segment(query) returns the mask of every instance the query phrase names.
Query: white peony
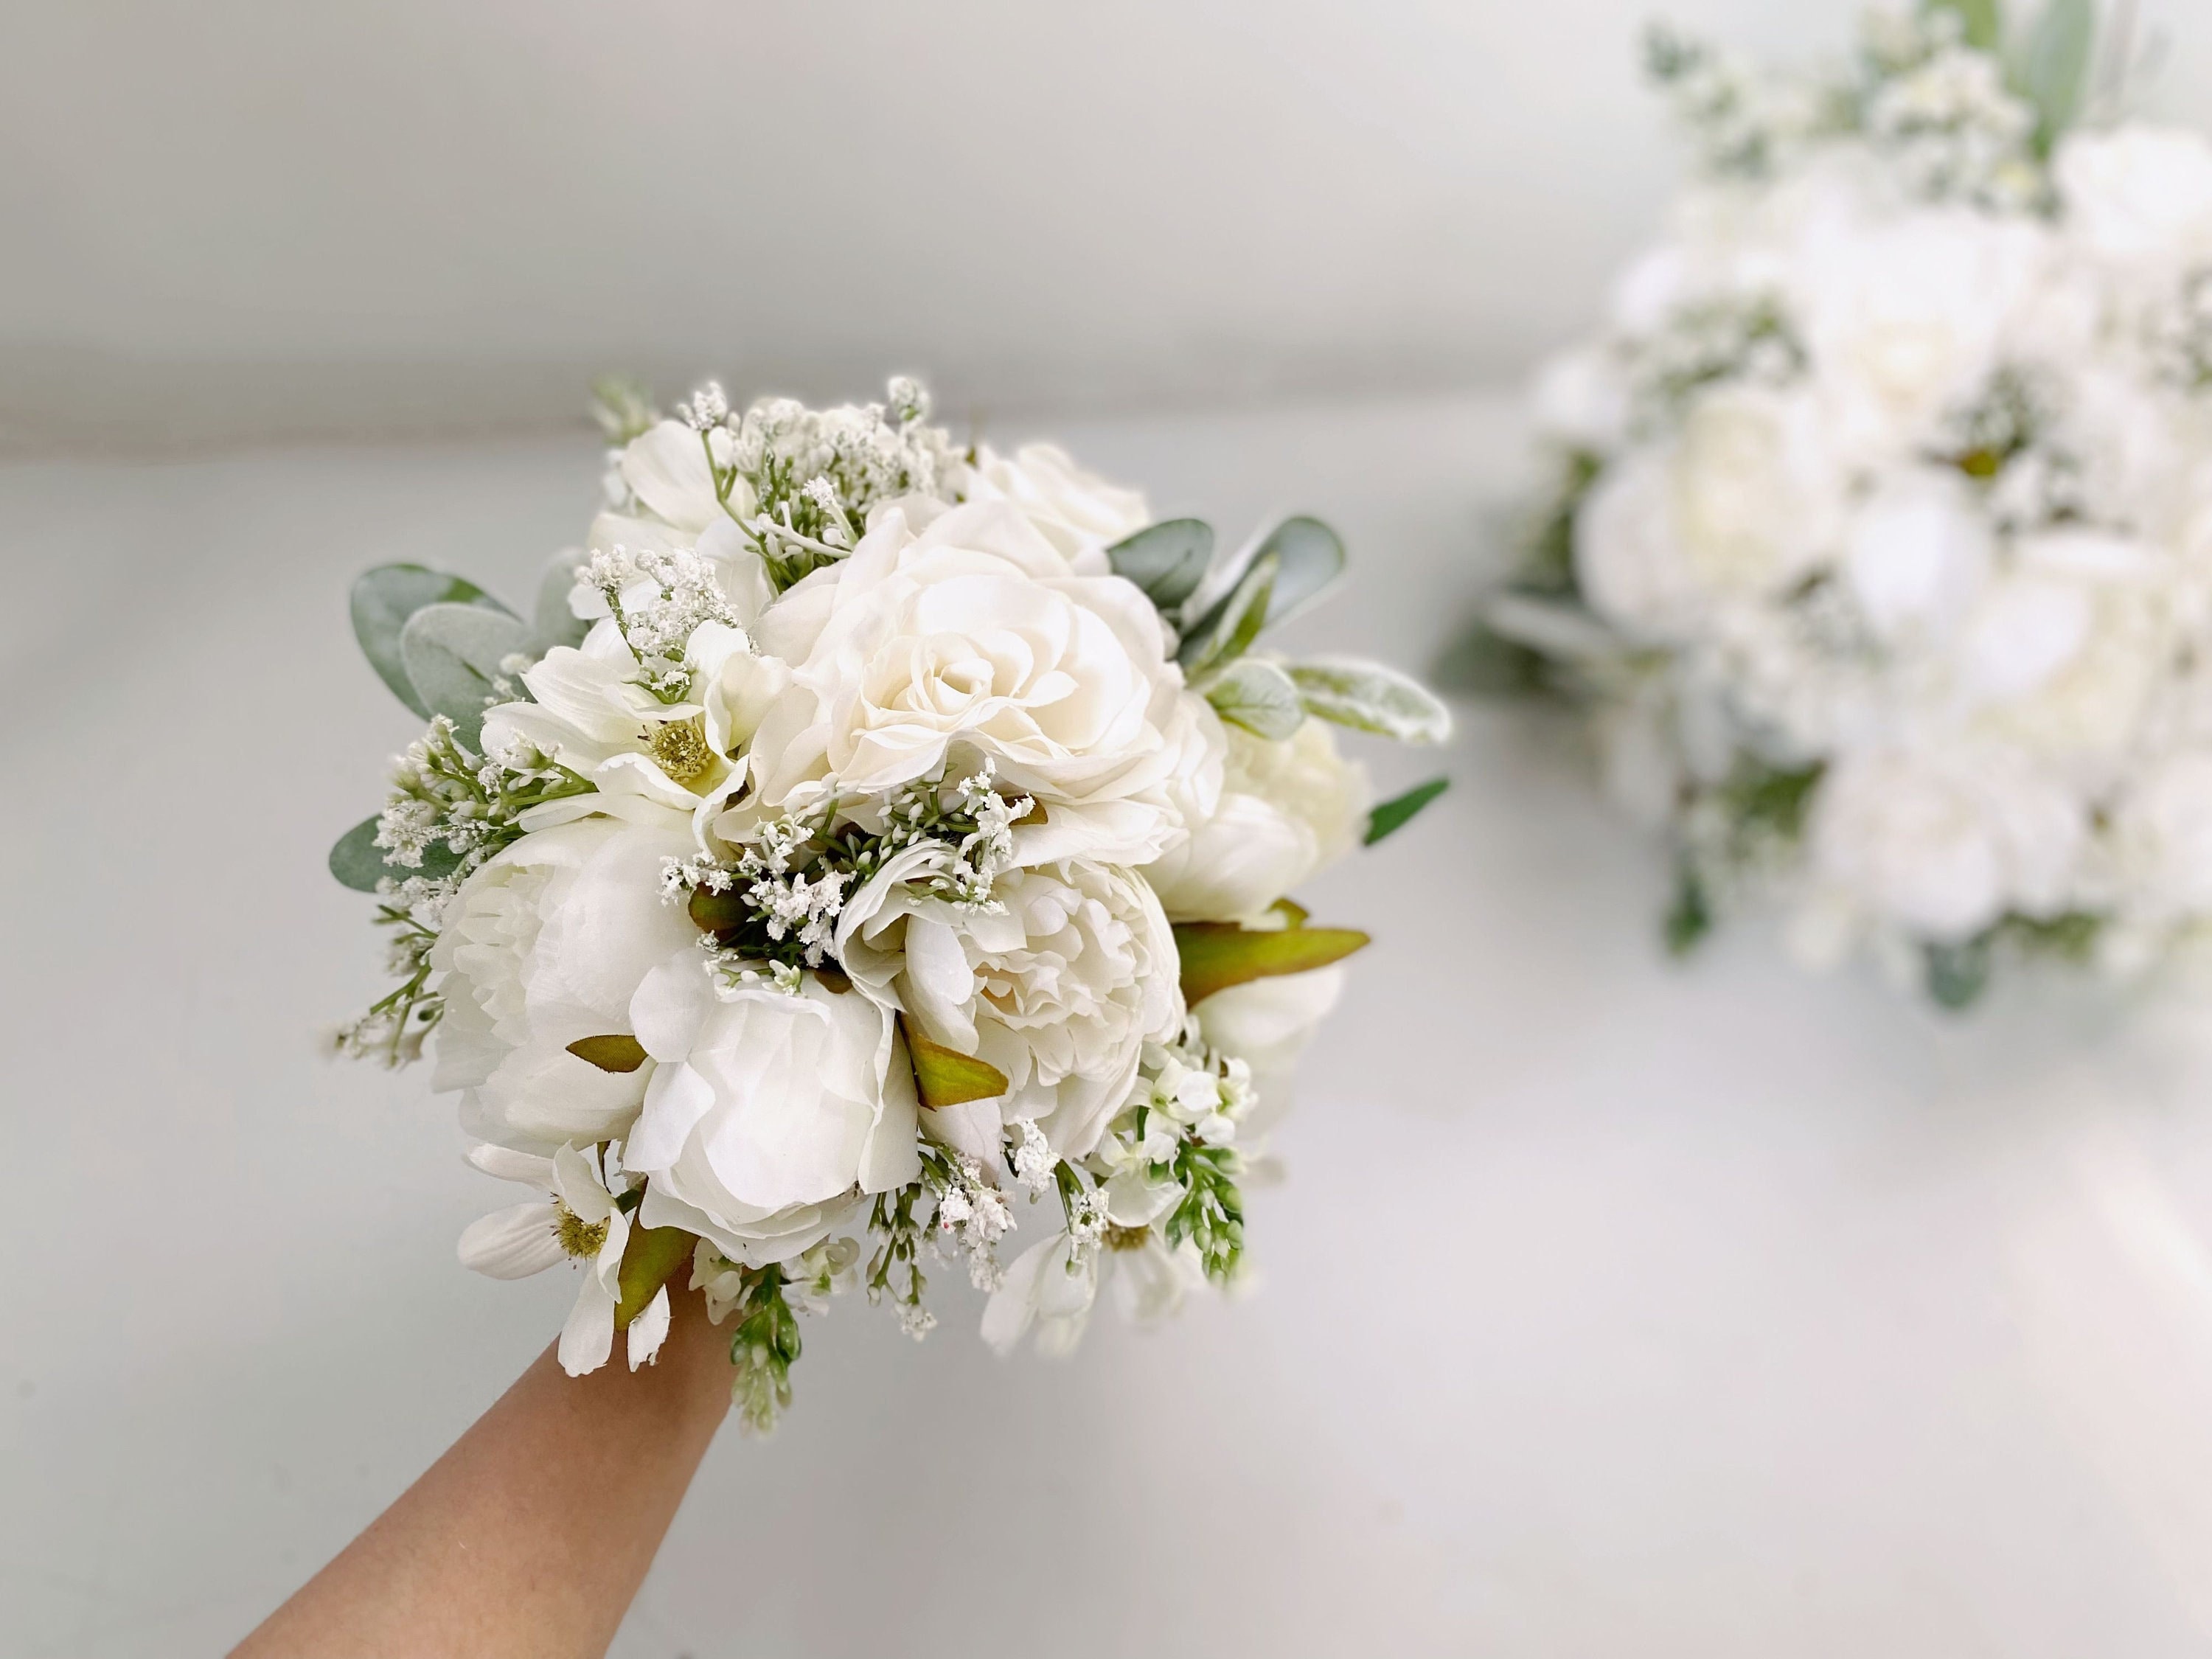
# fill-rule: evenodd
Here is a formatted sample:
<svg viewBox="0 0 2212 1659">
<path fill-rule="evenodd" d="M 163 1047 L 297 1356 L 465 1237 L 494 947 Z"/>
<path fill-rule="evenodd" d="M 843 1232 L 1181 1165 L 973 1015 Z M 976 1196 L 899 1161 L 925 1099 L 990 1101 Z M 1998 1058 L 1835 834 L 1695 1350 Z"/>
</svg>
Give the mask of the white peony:
<svg viewBox="0 0 2212 1659">
<path fill-rule="evenodd" d="M 2081 804 L 2016 752 L 1997 748 L 1870 751 L 1844 757 L 1829 770 L 1816 792 L 1808 833 L 1814 887 L 1853 906 L 1859 914 L 1939 942 L 1957 943 L 1972 938 L 2010 911 L 2047 915 L 2062 908 L 2087 824 Z"/>
<path fill-rule="evenodd" d="M 1013 506 L 1083 574 L 1103 574 L 1103 550 L 1153 522 L 1143 493 L 1115 484 L 1079 465 L 1065 450 L 1049 443 L 1030 443 L 1006 456 L 983 445 L 961 482 L 962 498 L 972 501 L 1003 501 Z"/>
<path fill-rule="evenodd" d="M 791 665 L 793 684 L 763 717 L 752 749 L 760 801 L 770 807 L 816 795 L 829 779 L 846 793 L 876 793 L 938 772 L 955 747 L 991 758 L 1005 788 L 1032 796 L 1042 811 L 1018 833 L 1017 856 L 1024 863 L 1073 856 L 1140 863 L 1181 833 L 1168 788 L 1205 759 L 1156 609 L 1139 589 L 1119 576 L 1081 574 L 1024 515 L 1002 501 L 950 508 L 916 499 L 883 510 L 852 556 L 805 578 L 758 621 L 756 642 Z"/>
<path fill-rule="evenodd" d="M 1576 526 L 1575 563 L 1583 594 L 1600 614 L 1633 636 L 1680 638 L 1693 629 L 1718 599 L 1767 595 L 1791 583 L 1833 551 L 1842 527 L 1843 481 L 1822 436 L 1820 410 L 1802 394 L 1745 386 L 1721 387 L 1698 400 L 1674 438 L 1626 455 L 1608 471 L 1582 507 Z"/>
<path fill-rule="evenodd" d="M 2131 125 L 2108 131 L 2072 133 L 2060 144 L 2053 158 L 2053 173 L 2069 238 L 2101 258 L 2121 264 L 2152 261 L 2180 264 L 2212 256 L 2212 144 L 2193 131 Z"/>
<path fill-rule="evenodd" d="M 473 873 L 453 900 L 430 958 L 444 1001 L 433 1088 L 463 1091 L 463 1125 L 481 1139 L 549 1156 L 563 1143 L 589 1144 L 619 1138 L 641 1103 L 651 1073 L 610 1073 L 570 1053 L 568 1045 L 586 1037 L 629 1033 L 631 997 L 653 966 L 679 947 L 690 951 L 697 932 L 681 911 L 660 902 L 658 888 L 662 858 L 689 852 L 692 842 L 682 818 L 665 814 L 657 825 L 598 817 L 527 836 Z"/>
<path fill-rule="evenodd" d="M 992 909 L 965 908 L 912 884 L 914 857 L 896 860 L 844 907 L 836 951 L 856 985 L 887 1006 L 902 1010 L 931 1041 L 989 1062 L 1010 1079 L 1005 1097 L 941 1127 L 964 1151 L 989 1164 L 998 1158 L 997 1125 L 1033 1120 L 1060 1158 L 1085 1157 L 1131 1092 L 1146 1042 L 1162 1040 L 1179 1029 L 1182 1016 L 1176 941 L 1158 900 L 1141 878 L 1126 870 L 1079 862 L 1009 872 L 996 878 Z M 992 1119 L 980 1135 L 970 1119 L 987 1115 Z"/>
<path fill-rule="evenodd" d="M 1372 796 L 1364 769 L 1340 756 L 1330 726 L 1309 718 L 1289 740 L 1270 740 L 1216 720 L 1208 708 L 1203 717 L 1222 732 L 1226 758 L 1218 803 L 1210 813 L 1194 812 L 1191 836 L 1142 870 L 1173 921 L 1233 921 L 1254 917 L 1352 848 Z"/>
<path fill-rule="evenodd" d="M 902 1187 L 919 1175 L 913 1075 L 885 1012 L 862 994 L 833 991 L 810 975 L 795 994 L 763 987 L 720 992 L 696 947 L 664 960 L 638 988 L 631 1007 L 639 1042 L 657 1063 L 637 1121 L 623 1146 L 624 1167 L 649 1179 L 640 1220 L 646 1227 L 678 1226 L 711 1240 L 731 1261 L 752 1267 L 791 1260 L 848 1219 L 865 1195 Z"/>
</svg>

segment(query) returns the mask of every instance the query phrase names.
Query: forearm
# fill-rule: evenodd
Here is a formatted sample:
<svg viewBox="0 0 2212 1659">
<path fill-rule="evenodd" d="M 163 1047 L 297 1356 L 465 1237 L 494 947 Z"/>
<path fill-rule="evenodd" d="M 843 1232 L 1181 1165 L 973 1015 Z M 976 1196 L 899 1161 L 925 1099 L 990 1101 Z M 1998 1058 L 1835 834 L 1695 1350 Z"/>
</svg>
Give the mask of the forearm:
<svg viewBox="0 0 2212 1659">
<path fill-rule="evenodd" d="M 675 1297 L 674 1320 L 657 1364 L 630 1374 L 619 1358 L 580 1379 L 564 1375 L 550 1349 L 406 1493 L 235 1650 L 234 1659 L 369 1659 L 403 1652 L 423 1659 L 598 1659 L 611 1640 L 728 1406 L 727 1332 L 714 1331 L 696 1292 Z"/>
</svg>

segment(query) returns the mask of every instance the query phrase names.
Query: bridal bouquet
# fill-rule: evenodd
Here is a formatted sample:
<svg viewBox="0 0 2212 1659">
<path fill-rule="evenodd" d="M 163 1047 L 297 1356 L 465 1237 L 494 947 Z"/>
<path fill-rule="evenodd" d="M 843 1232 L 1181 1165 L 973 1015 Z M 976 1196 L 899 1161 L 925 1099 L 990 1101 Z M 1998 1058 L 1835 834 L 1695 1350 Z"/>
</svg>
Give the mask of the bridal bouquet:
<svg viewBox="0 0 2212 1659">
<path fill-rule="evenodd" d="M 1339 755 L 1333 725 L 1424 743 L 1445 735 L 1442 705 L 1402 674 L 1348 658 L 1285 660 L 1255 647 L 1339 574 L 1342 549 L 1316 520 L 1292 517 L 1230 559 L 1198 520 L 1152 521 L 1144 501 L 1047 447 L 958 449 L 911 382 L 894 381 L 887 404 L 816 410 L 775 399 L 735 413 L 711 385 L 665 419 L 633 397 L 611 397 L 608 499 L 583 551 L 556 558 L 526 618 L 459 578 L 401 563 L 369 571 L 353 592 L 355 628 L 373 666 L 428 727 L 397 763 L 388 801 L 332 852 L 338 879 L 374 895 L 398 988 L 334 1039 L 337 1050 L 398 1064 L 434 1048 L 434 1089 L 458 1091 L 474 1164 L 533 1194 L 467 1229 L 460 1255 L 486 1274 L 517 1278 L 568 1261 L 581 1271 L 558 1356 L 577 1375 L 605 1364 L 621 1331 L 632 1368 L 655 1355 L 679 1273 L 732 1330 L 736 1402 L 757 1428 L 788 1401 L 799 1313 L 859 1284 L 921 1336 L 929 1252 L 966 1264 L 994 1346 L 1072 1346 L 1105 1275 L 1135 1316 L 1170 1311 L 1194 1285 L 1234 1281 L 1244 1245 L 1239 1183 L 1283 1102 L 1289 1069 L 1365 934 L 1310 925 L 1289 892 L 1358 839 L 1379 840 L 1443 787 L 1441 781 L 1369 811 L 1363 769 Z"/>
<path fill-rule="evenodd" d="M 2124 49 L 2106 51 L 2094 88 L 2087 0 L 2052 0 L 2033 27 L 2006 31 L 1994 0 L 1873 15 L 1853 66 L 1825 77 L 1769 75 L 1663 31 L 1651 37 L 1649 67 L 1685 117 L 1703 161 L 1659 242 L 1621 277 L 1601 330 L 1540 377 L 1534 410 L 1558 481 L 1528 536 L 1525 562 L 1461 660 L 1489 687 L 1561 690 L 1592 708 L 1612 790 L 1671 836 L 1680 875 L 1668 934 L 1686 948 L 1732 900 L 1759 891 L 1786 902 L 1795 949 L 1816 962 L 1864 947 L 1948 1006 L 1972 1000 L 1998 962 L 2037 954 L 2129 972 L 2155 960 L 2212 919 L 2212 148 L 2196 134 L 2094 118 L 2126 68 Z"/>
</svg>

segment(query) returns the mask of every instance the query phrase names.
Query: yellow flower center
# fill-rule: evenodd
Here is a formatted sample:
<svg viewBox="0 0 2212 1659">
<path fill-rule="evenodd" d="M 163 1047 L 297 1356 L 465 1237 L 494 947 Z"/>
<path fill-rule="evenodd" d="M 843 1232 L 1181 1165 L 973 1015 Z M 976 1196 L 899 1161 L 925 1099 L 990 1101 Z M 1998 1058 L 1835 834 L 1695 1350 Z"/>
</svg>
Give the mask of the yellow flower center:
<svg viewBox="0 0 2212 1659">
<path fill-rule="evenodd" d="M 610 1225 L 604 1220 L 595 1224 L 586 1224 L 562 1201 L 556 1198 L 555 1236 L 562 1249 L 570 1257 L 593 1258 L 605 1245 Z"/>
<path fill-rule="evenodd" d="M 651 745 L 652 757 L 671 780 L 686 787 L 706 775 L 711 769 L 715 757 L 705 738 L 702 716 L 695 716 L 689 720 L 664 724 L 654 732 Z"/>
<path fill-rule="evenodd" d="M 1149 1240 L 1150 1233 L 1149 1226 L 1127 1227 L 1110 1224 L 1105 1230 L 1103 1241 L 1108 1249 L 1115 1252 L 1127 1252 L 1142 1249 Z"/>
</svg>

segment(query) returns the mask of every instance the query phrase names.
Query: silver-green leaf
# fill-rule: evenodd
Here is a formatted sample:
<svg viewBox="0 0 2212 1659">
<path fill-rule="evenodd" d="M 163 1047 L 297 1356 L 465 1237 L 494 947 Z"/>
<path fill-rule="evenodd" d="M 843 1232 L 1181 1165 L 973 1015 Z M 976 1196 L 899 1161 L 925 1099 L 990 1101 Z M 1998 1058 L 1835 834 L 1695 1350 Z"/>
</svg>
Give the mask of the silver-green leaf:
<svg viewBox="0 0 2212 1659">
<path fill-rule="evenodd" d="M 423 607 L 410 617 L 400 635 L 402 661 L 411 683 L 428 712 L 452 719 L 461 742 L 472 748 L 479 743 L 483 715 L 502 659 L 527 649 L 530 630 L 513 616 L 467 604 L 439 604 Z"/>
<path fill-rule="evenodd" d="M 380 678 L 413 711 L 427 720 L 432 712 L 417 692 L 404 667 L 400 646 L 400 635 L 409 618 L 425 606 L 440 603 L 479 606 L 505 614 L 506 606 L 464 579 L 410 563 L 394 563 L 371 568 L 356 580 L 350 592 L 351 618 L 359 644 Z"/>
<path fill-rule="evenodd" d="M 548 563 L 542 576 L 533 613 L 535 655 L 559 646 L 575 647 L 580 645 L 591 624 L 573 614 L 569 599 L 575 584 L 575 573 L 582 556 L 573 549 L 556 554 Z"/>
<path fill-rule="evenodd" d="M 1205 617 L 1182 641 L 1177 658 L 1193 682 L 1241 657 L 1265 624 L 1279 565 L 1273 554 L 1264 554 L 1254 560 L 1233 590 L 1209 611 Z"/>
<path fill-rule="evenodd" d="M 1142 589 L 1163 613 L 1172 612 L 1199 587 L 1212 559 L 1215 536 L 1211 526 L 1194 519 L 1178 519 L 1151 525 L 1106 550 L 1112 569 Z"/>
<path fill-rule="evenodd" d="M 434 844 L 424 850 L 421 865 L 412 868 L 387 863 L 384 851 L 374 845 L 380 819 L 372 817 L 354 827 L 332 847 L 328 860 L 331 872 L 341 884 L 357 891 L 374 892 L 382 878 L 402 880 L 413 876 L 436 878 L 450 874 L 458 866 L 459 858 L 443 844 Z"/>
<path fill-rule="evenodd" d="M 1448 708 L 1435 695 L 1410 677 L 1385 665 L 1350 658 L 1329 657 L 1288 665 L 1288 675 L 1297 686 L 1308 712 L 1332 722 L 1408 743 L 1431 744 L 1443 741 L 1450 734 L 1451 720 Z"/>
<path fill-rule="evenodd" d="M 1273 628 L 1311 606 L 1342 574 L 1347 562 L 1342 542 L 1329 526 L 1311 516 L 1297 515 L 1284 520 L 1261 542 L 1255 557 L 1273 555 L 1279 568 L 1263 625 Z"/>
<path fill-rule="evenodd" d="M 1291 738 L 1304 722 L 1307 714 L 1297 687 L 1281 666 L 1271 661 L 1247 657 L 1229 665 L 1206 685 L 1205 695 L 1219 716 L 1263 738 L 1279 741 Z"/>
</svg>

